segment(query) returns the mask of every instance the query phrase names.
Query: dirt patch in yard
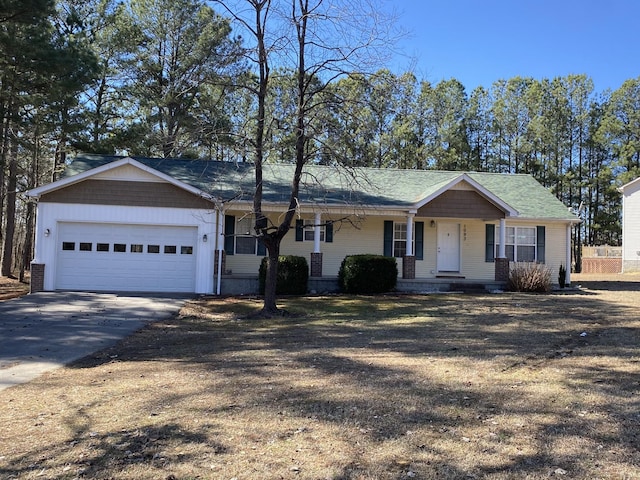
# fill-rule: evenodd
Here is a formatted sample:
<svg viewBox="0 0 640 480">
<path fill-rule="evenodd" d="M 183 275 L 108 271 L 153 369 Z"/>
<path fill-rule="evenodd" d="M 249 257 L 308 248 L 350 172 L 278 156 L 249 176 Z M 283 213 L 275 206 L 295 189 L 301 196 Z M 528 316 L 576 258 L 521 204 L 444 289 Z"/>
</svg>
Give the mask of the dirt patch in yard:
<svg viewBox="0 0 640 480">
<path fill-rule="evenodd" d="M 548 295 L 505 294 L 467 295 L 338 296 L 282 299 L 281 306 L 300 315 L 296 317 L 250 321 L 243 318 L 261 305 L 257 299 L 203 297 L 187 304 L 178 318 L 150 325 L 117 345 L 26 384 L 0 391 L 0 478 L 111 479 L 307 479 L 312 480 L 417 479 L 640 479 L 640 354 L 639 283 L 632 280 L 619 284 L 573 277 L 584 286 Z"/>
<path fill-rule="evenodd" d="M 16 279 L 8 277 L 0 276 L 0 301 L 18 297 L 28 294 L 30 288 L 29 283 L 25 283 L 21 282 Z"/>
</svg>

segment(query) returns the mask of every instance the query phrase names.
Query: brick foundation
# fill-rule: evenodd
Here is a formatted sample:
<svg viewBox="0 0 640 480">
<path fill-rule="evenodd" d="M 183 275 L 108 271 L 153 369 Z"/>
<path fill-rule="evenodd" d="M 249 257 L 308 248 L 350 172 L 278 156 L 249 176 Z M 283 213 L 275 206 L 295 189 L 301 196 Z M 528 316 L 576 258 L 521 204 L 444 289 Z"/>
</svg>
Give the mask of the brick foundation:
<svg viewBox="0 0 640 480">
<path fill-rule="evenodd" d="M 30 289 L 30 293 L 35 293 L 39 292 L 44 291 L 44 280 L 45 264 L 31 263 L 31 274 Z"/>
<path fill-rule="evenodd" d="M 402 279 L 415 279 L 416 260 L 415 256 L 403 256 L 403 266 Z"/>
<path fill-rule="evenodd" d="M 504 282 L 508 281 L 509 277 L 509 258 L 495 258 L 495 281 L 499 281 Z"/>
<path fill-rule="evenodd" d="M 311 255 L 311 260 L 310 277 L 322 277 L 322 273 L 323 255 L 322 253 L 314 253 L 309 254 Z"/>
</svg>

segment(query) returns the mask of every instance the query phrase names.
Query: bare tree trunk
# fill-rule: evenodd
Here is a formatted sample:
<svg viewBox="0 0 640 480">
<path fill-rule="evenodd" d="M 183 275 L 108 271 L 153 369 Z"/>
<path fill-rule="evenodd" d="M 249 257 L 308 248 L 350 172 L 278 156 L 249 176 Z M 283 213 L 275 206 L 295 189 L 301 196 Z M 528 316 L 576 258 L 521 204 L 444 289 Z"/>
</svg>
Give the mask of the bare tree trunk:
<svg viewBox="0 0 640 480">
<path fill-rule="evenodd" d="M 28 202 L 26 206 L 25 225 L 24 245 L 22 251 L 22 259 L 19 278 L 20 282 L 25 282 L 25 270 L 30 272 L 30 264 L 33 257 L 33 246 L 34 224 L 34 205 L 32 202 Z"/>
<path fill-rule="evenodd" d="M 259 81 L 257 90 L 258 108 L 258 115 L 255 133 L 255 188 L 253 205 L 255 217 L 255 232 L 263 241 L 267 250 L 268 256 L 267 273 L 265 281 L 265 292 L 261 314 L 268 316 L 279 313 L 276 302 L 276 292 L 278 269 L 278 259 L 280 251 L 281 236 L 276 232 L 268 232 L 268 220 L 262 211 L 263 183 L 264 140 L 267 92 L 269 84 L 269 68 L 268 55 L 265 43 L 265 35 L 264 28 L 269 11 L 270 0 L 255 0 L 253 4 L 255 11 L 255 29 L 254 33 L 257 41 L 258 52 Z"/>
<path fill-rule="evenodd" d="M 278 226 L 275 232 L 269 233 L 265 242 L 268 252 L 268 262 L 264 302 L 262 313 L 266 315 L 277 313 L 276 296 L 278 261 L 281 242 L 290 229 L 298 204 L 299 186 L 303 168 L 306 162 L 306 154 L 305 150 L 306 142 L 306 85 L 308 74 L 305 68 L 305 54 L 307 23 L 309 11 L 308 0 L 292 0 L 294 16 L 296 11 L 296 2 L 298 2 L 299 14 L 296 25 L 298 45 L 297 95 L 296 114 L 296 165 L 292 182 L 289 205 L 282 221 Z M 261 215 L 256 220 L 258 229 L 258 222 L 262 222 L 262 228 L 266 228 L 266 219 L 261 212 L 262 184 L 262 168 L 260 168 L 260 182 L 256 177 L 256 183 L 260 189 L 260 202 L 256 205 L 257 194 L 254 198 L 254 206 L 257 206 L 256 213 Z M 264 134 L 264 109 L 261 116 L 262 124 L 259 134 Z M 264 99 L 266 99 L 267 80 L 260 86 L 265 88 Z M 264 66 L 267 67 L 265 49 Z M 262 147 L 259 154 L 262 159 Z M 260 54 L 262 60 L 262 50 Z"/>
<path fill-rule="evenodd" d="M 22 251 L 22 259 L 19 278 L 20 282 L 25 282 L 25 270 L 30 272 L 30 264 L 33 257 L 33 253 L 35 222 L 35 205 L 32 201 L 28 201 L 26 205 L 24 245 Z M 35 188 L 37 185 L 39 158 L 39 129 L 37 124 L 34 131 L 34 144 L 29 172 L 28 184 L 30 188 Z"/>
<path fill-rule="evenodd" d="M 15 223 L 16 196 L 17 180 L 17 158 L 18 148 L 15 138 L 11 143 L 8 166 L 9 166 L 8 174 L 6 210 L 5 221 L 5 235 L 3 249 L 3 253 L 1 273 L 2 276 L 12 276 L 13 247 L 14 243 Z"/>
<path fill-rule="evenodd" d="M 363 44 L 332 45 L 328 37 L 323 44 L 321 29 L 323 24 L 332 26 L 344 33 L 342 22 L 350 20 L 351 16 L 340 17 L 331 15 L 336 11 L 328 0 L 314 0 L 311 6 L 309 0 L 245 0 L 249 8 L 240 14 L 230 6 L 233 2 L 214 0 L 250 32 L 256 43 L 255 50 L 248 51 L 248 56 L 258 69 L 258 80 L 245 86 L 256 96 L 257 106 L 256 125 L 251 143 L 254 155 L 255 173 L 255 189 L 253 197 L 254 230 L 256 235 L 265 245 L 268 255 L 264 302 L 260 315 L 265 316 L 280 314 L 276 304 L 276 291 L 278 268 L 278 259 L 282 240 L 291 228 L 293 219 L 298 211 L 300 183 L 304 166 L 308 160 L 310 140 L 308 125 L 313 121 L 313 110 L 320 107 L 313 104 L 313 99 L 327 88 L 323 77 L 324 72 L 335 78 L 346 72 L 342 66 L 351 70 L 351 66 L 361 63 L 367 51 L 375 50 L 383 39 L 375 28 L 373 39 L 367 27 L 361 23 L 353 24 L 357 31 L 366 32 L 370 41 Z M 279 224 L 271 223 L 262 211 L 263 189 L 263 167 L 266 129 L 265 120 L 269 81 L 269 52 L 276 54 L 281 47 L 285 57 L 292 58 L 293 69 L 296 73 L 295 106 L 295 138 L 295 168 L 292 180 L 288 206 L 278 218 L 282 219 Z M 267 21 L 272 4 L 276 15 L 274 22 Z M 370 27 L 379 17 L 378 12 L 372 9 Z M 307 29 L 315 22 L 319 24 L 312 36 Z M 280 26 L 290 26 L 296 33 L 281 31 Z M 265 35 L 268 25 L 274 25 L 270 35 Z M 250 11 L 252 18 L 245 16 Z M 307 60 L 311 60 L 311 66 L 307 65 Z"/>
<path fill-rule="evenodd" d="M 2 242 L 4 238 L 4 229 L 2 228 L 4 225 L 4 208 L 6 197 L 6 190 L 5 175 L 7 160 L 9 153 L 9 144 L 10 118 L 7 105 L 3 104 L 0 133 L 1 137 L 0 142 L 0 242 Z"/>
<path fill-rule="evenodd" d="M 276 304 L 277 298 L 276 285 L 277 287 L 278 265 L 278 261 L 280 250 L 280 240 L 276 241 L 273 237 L 269 240 L 272 240 L 267 247 L 268 257 L 267 269 L 265 281 L 265 291 L 262 311 L 260 314 L 270 316 L 278 313 L 279 311 Z"/>
</svg>

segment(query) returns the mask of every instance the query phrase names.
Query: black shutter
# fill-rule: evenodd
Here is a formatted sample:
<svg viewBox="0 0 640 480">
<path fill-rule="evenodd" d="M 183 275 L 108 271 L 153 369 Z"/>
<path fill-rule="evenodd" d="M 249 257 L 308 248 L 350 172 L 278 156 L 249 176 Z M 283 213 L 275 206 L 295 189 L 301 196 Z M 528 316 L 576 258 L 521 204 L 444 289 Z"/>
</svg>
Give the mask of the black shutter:
<svg viewBox="0 0 640 480">
<path fill-rule="evenodd" d="M 423 252 L 424 248 L 424 222 L 415 222 L 415 243 L 414 247 L 416 260 L 423 260 L 424 258 Z"/>
<path fill-rule="evenodd" d="M 304 237 L 304 222 L 301 218 L 296 220 L 295 231 L 295 241 L 299 242 L 303 241 Z"/>
<path fill-rule="evenodd" d="M 537 249 L 536 256 L 537 262 L 541 263 L 545 263 L 545 226 L 537 226 Z"/>
<path fill-rule="evenodd" d="M 384 245 L 383 252 L 384 256 L 391 257 L 393 256 L 393 238 L 394 232 L 393 221 L 384 221 Z"/>
<path fill-rule="evenodd" d="M 264 243 L 261 238 L 257 238 L 257 255 L 260 256 L 266 256 L 266 247 Z"/>
<path fill-rule="evenodd" d="M 494 262 L 495 256 L 495 225 L 491 224 L 486 224 L 485 261 L 486 262 Z"/>
<path fill-rule="evenodd" d="M 234 249 L 235 241 L 234 243 L 235 225 L 235 216 L 229 215 L 225 215 L 224 240 L 224 250 L 227 255 L 234 255 Z"/>
<path fill-rule="evenodd" d="M 330 243 L 334 242 L 333 241 L 333 223 L 329 221 L 326 225 L 325 228 L 325 242 Z"/>
</svg>

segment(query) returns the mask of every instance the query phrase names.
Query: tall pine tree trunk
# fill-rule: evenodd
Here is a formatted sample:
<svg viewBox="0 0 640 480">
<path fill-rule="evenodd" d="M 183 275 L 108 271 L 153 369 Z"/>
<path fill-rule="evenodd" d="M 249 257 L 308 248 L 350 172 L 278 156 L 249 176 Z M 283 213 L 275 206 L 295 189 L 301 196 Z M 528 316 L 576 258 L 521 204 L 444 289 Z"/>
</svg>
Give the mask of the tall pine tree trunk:
<svg viewBox="0 0 640 480">
<path fill-rule="evenodd" d="M 6 185 L 5 174 L 8 156 L 9 156 L 9 145 L 10 118 L 8 112 L 8 102 L 2 102 L 0 110 L 1 129 L 0 130 L 0 244 L 3 240 L 5 235 L 4 229 L 2 227 L 4 224 L 4 208 L 6 197 Z M 5 86 L 3 82 L 3 94 L 6 90 Z"/>
<path fill-rule="evenodd" d="M 28 201 L 26 205 L 25 224 L 25 236 L 22 254 L 19 279 L 21 283 L 25 281 L 25 270 L 30 272 L 30 264 L 33 257 L 33 253 L 35 222 L 35 205 L 32 201 Z M 36 124 L 34 128 L 34 144 L 29 172 L 28 182 L 29 188 L 34 188 L 38 186 L 37 184 L 39 159 L 39 126 Z"/>
<path fill-rule="evenodd" d="M 8 277 L 12 275 L 13 253 L 13 248 L 15 228 L 16 193 L 17 183 L 17 156 L 18 150 L 17 142 L 14 137 L 11 141 L 8 162 L 7 197 L 6 195 L 5 225 L 5 235 L 3 249 L 1 275 Z"/>
</svg>

